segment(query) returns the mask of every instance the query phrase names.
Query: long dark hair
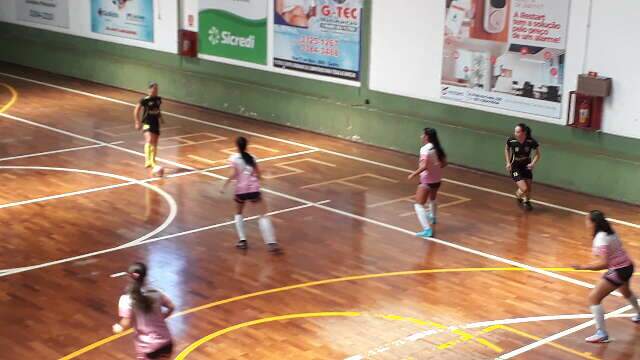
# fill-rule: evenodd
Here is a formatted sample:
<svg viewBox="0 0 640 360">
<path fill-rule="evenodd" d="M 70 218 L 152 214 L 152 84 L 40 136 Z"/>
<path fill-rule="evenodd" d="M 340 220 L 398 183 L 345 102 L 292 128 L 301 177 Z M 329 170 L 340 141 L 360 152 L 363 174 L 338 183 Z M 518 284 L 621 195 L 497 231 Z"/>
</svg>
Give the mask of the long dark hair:
<svg viewBox="0 0 640 360">
<path fill-rule="evenodd" d="M 444 162 L 446 159 L 446 154 L 440 142 L 438 137 L 437 132 L 434 128 L 426 128 L 424 129 L 424 133 L 428 138 L 430 143 L 433 145 L 437 155 L 440 162 Z"/>
<path fill-rule="evenodd" d="M 137 262 L 130 266 L 127 272 L 133 281 L 128 290 L 128 293 L 133 303 L 133 307 L 147 313 L 151 311 L 153 303 L 151 298 L 145 295 L 142 290 L 147 274 L 147 268 L 145 264 Z"/>
<path fill-rule="evenodd" d="M 605 216 L 604 213 L 598 210 L 593 210 L 589 212 L 589 217 L 590 221 L 594 224 L 594 236 L 600 232 L 604 232 L 610 235 L 615 233 Z"/>
<path fill-rule="evenodd" d="M 255 160 L 251 154 L 250 154 L 246 151 L 248 143 L 247 139 L 243 137 L 238 137 L 236 141 L 236 145 L 244 161 L 248 166 L 253 167 L 255 168 L 255 164 L 256 164 Z"/>
<path fill-rule="evenodd" d="M 524 130 L 526 137 L 526 139 L 532 139 L 532 131 L 530 127 L 524 123 L 520 123 L 516 126 L 519 127 L 520 127 L 523 132 Z"/>
</svg>

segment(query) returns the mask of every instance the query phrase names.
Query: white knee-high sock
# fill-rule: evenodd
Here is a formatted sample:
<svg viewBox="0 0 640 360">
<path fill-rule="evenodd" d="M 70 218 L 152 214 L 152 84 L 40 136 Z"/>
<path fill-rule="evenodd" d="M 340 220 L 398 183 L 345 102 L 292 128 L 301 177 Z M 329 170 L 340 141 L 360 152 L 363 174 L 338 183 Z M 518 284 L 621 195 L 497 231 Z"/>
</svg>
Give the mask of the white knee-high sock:
<svg viewBox="0 0 640 360">
<path fill-rule="evenodd" d="M 638 301 L 635 295 L 635 294 L 632 293 L 630 297 L 627 298 L 628 301 L 632 306 L 636 312 L 636 313 L 640 315 L 640 308 L 638 304 Z"/>
<path fill-rule="evenodd" d="M 430 227 L 428 219 L 427 213 L 423 205 L 416 203 L 415 202 L 414 207 L 415 211 L 417 215 L 419 221 L 423 229 L 429 229 Z"/>
<path fill-rule="evenodd" d="M 238 214 L 236 215 L 235 216 L 235 224 L 239 239 L 242 240 L 246 240 L 246 236 L 244 226 L 244 220 L 243 215 L 239 214 Z"/>
<path fill-rule="evenodd" d="M 433 219 L 435 219 L 437 215 L 437 200 L 434 199 L 429 202 L 429 210 Z"/>
<path fill-rule="evenodd" d="M 259 220 L 259 227 L 265 244 L 273 244 L 277 243 L 275 235 L 275 231 L 271 221 L 268 216 L 261 216 Z"/>
<path fill-rule="evenodd" d="M 604 314 L 604 310 L 601 304 L 597 305 L 592 305 L 590 308 L 593 315 L 594 315 L 594 319 L 596 323 L 596 328 L 606 333 L 605 321 Z"/>
</svg>

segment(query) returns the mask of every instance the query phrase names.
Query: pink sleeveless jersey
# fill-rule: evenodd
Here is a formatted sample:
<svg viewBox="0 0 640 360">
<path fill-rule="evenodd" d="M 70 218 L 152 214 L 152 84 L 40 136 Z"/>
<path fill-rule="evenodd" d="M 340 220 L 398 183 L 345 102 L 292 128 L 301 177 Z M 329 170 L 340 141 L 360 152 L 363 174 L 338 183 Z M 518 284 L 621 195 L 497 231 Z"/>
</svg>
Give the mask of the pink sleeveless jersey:
<svg viewBox="0 0 640 360">
<path fill-rule="evenodd" d="M 420 174 L 420 183 L 425 185 L 437 183 L 441 182 L 443 176 L 442 173 L 442 168 L 435 149 L 430 143 L 423 146 L 420 150 L 420 163 L 425 160 L 428 168 Z"/>
<path fill-rule="evenodd" d="M 232 166 L 236 169 L 237 175 L 235 190 L 235 194 L 240 194 L 251 193 L 260 191 L 260 187 L 259 180 L 256 173 L 254 168 L 247 165 L 240 154 L 233 154 L 229 160 Z"/>
<path fill-rule="evenodd" d="M 594 255 L 602 256 L 606 259 L 609 269 L 619 269 L 630 265 L 633 263 L 625 250 L 624 250 L 621 242 L 616 234 L 612 234 L 610 235 L 605 232 L 598 232 L 594 238 L 593 243 L 593 251 Z"/>
<path fill-rule="evenodd" d="M 135 332 L 135 347 L 138 358 L 146 358 L 143 354 L 148 354 L 158 350 L 167 345 L 172 341 L 170 332 L 164 318 L 162 311 L 162 307 L 173 306 L 170 299 L 161 292 L 153 289 L 143 289 L 143 293 L 151 298 L 153 302 L 152 310 L 148 313 L 145 313 L 141 310 L 134 308 L 130 296 L 127 294 L 121 296 L 119 302 L 119 316 L 125 318 L 131 319 Z"/>
</svg>

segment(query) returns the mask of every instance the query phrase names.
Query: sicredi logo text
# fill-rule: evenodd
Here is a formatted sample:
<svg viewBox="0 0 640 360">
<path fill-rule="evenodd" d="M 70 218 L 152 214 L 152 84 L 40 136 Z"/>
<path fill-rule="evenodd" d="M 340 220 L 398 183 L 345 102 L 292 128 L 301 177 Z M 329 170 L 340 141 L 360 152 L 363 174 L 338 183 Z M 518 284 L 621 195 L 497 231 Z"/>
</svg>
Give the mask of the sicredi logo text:
<svg viewBox="0 0 640 360">
<path fill-rule="evenodd" d="M 228 31 L 222 31 L 215 27 L 211 27 L 209 31 L 209 40 L 212 45 L 217 45 L 221 44 L 235 47 L 250 48 L 252 49 L 255 48 L 255 36 L 253 35 L 246 37 L 237 36 Z"/>
</svg>

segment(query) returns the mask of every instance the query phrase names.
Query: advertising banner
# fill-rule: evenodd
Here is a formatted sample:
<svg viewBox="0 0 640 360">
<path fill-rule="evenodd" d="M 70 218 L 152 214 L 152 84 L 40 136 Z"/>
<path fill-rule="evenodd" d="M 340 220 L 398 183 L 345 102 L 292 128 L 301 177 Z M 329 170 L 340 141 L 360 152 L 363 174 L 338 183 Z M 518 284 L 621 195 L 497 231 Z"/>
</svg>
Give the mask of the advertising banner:
<svg viewBox="0 0 640 360">
<path fill-rule="evenodd" d="M 267 64 L 267 16 L 268 0 L 200 0 L 199 17 L 199 53 L 259 64 Z"/>
<path fill-rule="evenodd" d="M 363 0 L 274 0 L 274 66 L 277 67 L 351 80 L 360 80 L 361 23 Z"/>
<path fill-rule="evenodd" d="M 36 23 L 48 25 L 65 28 L 69 28 L 69 11 L 68 0 L 17 0 L 16 5 L 17 17 L 19 20 Z"/>
<path fill-rule="evenodd" d="M 567 32 L 569 16 L 570 0 L 448 0 L 446 4 L 445 35 L 443 58 L 441 98 L 549 117 L 558 118 L 562 117 L 562 101 Z"/>
<path fill-rule="evenodd" d="M 91 0 L 91 20 L 92 32 L 124 38 L 134 39 L 149 42 L 154 42 L 154 0 Z"/>
</svg>

